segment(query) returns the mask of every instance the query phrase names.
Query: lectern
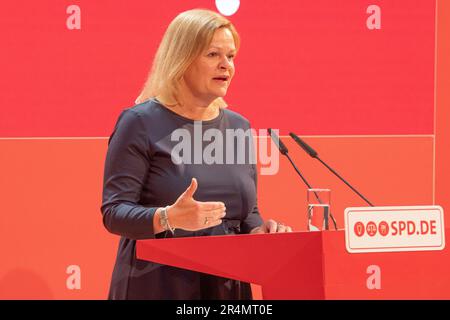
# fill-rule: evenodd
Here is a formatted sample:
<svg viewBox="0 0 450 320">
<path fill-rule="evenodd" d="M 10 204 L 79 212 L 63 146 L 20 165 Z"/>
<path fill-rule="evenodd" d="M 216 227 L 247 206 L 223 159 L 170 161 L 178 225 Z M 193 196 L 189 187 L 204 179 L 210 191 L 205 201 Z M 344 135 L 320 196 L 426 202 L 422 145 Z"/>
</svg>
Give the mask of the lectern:
<svg viewBox="0 0 450 320">
<path fill-rule="evenodd" d="M 450 256 L 448 248 L 438 251 L 394 252 L 372 253 L 347 253 L 345 245 L 344 231 L 321 231 L 319 232 L 299 232 L 271 234 L 237 235 L 142 240 L 137 241 L 136 254 L 138 259 L 146 260 L 261 285 L 264 299 L 450 299 Z"/>
</svg>

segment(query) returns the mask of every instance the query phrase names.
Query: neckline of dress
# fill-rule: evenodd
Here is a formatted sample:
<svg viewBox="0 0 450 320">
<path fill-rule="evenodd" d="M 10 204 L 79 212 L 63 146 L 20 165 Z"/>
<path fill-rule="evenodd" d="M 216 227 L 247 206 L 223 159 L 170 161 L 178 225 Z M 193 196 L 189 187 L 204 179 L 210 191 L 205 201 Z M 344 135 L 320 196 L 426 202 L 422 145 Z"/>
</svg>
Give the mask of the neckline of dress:
<svg viewBox="0 0 450 320">
<path fill-rule="evenodd" d="M 169 113 L 176 117 L 181 119 L 185 121 L 186 122 L 192 123 L 197 122 L 201 122 L 203 126 L 204 125 L 216 123 L 216 122 L 220 121 L 223 116 L 224 112 L 223 108 L 219 108 L 219 115 L 212 119 L 206 120 L 195 120 L 181 115 L 175 112 L 168 107 L 163 104 L 155 97 L 155 98 L 150 99 L 154 102 Z"/>
</svg>

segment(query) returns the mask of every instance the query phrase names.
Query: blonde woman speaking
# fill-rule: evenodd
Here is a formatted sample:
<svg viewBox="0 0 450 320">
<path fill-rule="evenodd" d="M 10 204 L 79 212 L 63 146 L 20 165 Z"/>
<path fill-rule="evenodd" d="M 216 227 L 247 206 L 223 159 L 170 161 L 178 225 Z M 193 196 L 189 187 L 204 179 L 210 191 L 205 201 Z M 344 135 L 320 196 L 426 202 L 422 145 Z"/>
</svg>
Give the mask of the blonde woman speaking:
<svg viewBox="0 0 450 320">
<path fill-rule="evenodd" d="M 243 132 L 250 132 L 250 124 L 244 117 L 226 108 L 224 98 L 235 73 L 234 59 L 239 48 L 239 36 L 230 21 L 213 11 L 196 9 L 181 13 L 170 24 L 159 47 L 148 79 L 134 106 L 122 111 L 110 139 L 105 163 L 102 210 L 104 225 L 108 231 L 121 236 L 109 294 L 109 299 L 251 299 L 251 292 L 249 284 L 233 280 L 135 259 L 135 244 L 137 239 L 219 235 L 246 233 L 290 232 L 291 228 L 270 220 L 264 222 L 258 211 L 256 195 L 256 163 L 249 161 L 252 157 L 252 136 L 243 143 L 234 143 Z M 207 145 L 221 136 L 224 148 L 211 153 L 214 161 L 205 157 Z M 246 161 L 239 159 L 243 150 Z M 230 139 L 229 131 L 238 133 Z M 203 138 L 200 142 L 194 140 L 199 136 Z M 180 142 L 189 143 L 180 148 Z M 209 142 L 203 139 L 209 134 Z M 221 254 L 229 254 L 225 249 Z"/>
</svg>

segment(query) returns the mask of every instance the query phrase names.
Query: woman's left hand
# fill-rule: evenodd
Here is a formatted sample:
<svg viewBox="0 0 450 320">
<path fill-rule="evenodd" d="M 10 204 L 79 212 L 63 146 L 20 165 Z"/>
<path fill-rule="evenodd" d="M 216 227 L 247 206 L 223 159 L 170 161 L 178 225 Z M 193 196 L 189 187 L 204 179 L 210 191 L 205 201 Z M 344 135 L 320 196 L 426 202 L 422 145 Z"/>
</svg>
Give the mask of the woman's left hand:
<svg viewBox="0 0 450 320">
<path fill-rule="evenodd" d="M 283 224 L 284 223 L 277 222 L 271 219 L 270 219 L 266 221 L 262 224 L 262 225 L 251 230 L 250 234 L 273 233 L 292 232 L 292 228 Z"/>
</svg>

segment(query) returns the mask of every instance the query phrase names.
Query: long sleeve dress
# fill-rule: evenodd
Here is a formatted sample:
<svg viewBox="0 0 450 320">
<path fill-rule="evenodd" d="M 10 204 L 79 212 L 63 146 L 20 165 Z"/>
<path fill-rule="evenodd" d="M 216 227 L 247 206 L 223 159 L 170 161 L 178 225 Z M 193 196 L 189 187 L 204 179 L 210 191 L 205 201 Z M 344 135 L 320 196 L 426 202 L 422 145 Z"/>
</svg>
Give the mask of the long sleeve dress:
<svg viewBox="0 0 450 320">
<path fill-rule="evenodd" d="M 155 98 L 124 110 L 120 115 L 109 141 L 104 170 L 103 199 L 101 209 L 105 228 L 110 232 L 121 236 L 110 287 L 109 299 L 251 299 L 250 285 L 246 283 L 137 259 L 135 253 L 136 240 L 142 239 L 237 234 L 246 233 L 263 222 L 258 211 L 256 193 L 257 177 L 256 166 L 252 160 L 253 139 L 243 141 L 228 133 L 250 129 L 249 122 L 239 114 L 227 109 L 221 109 L 217 118 L 205 121 L 194 121 L 177 114 L 161 104 Z M 223 201 L 227 209 L 221 225 L 194 232 L 177 229 L 173 235 L 168 231 L 155 234 L 153 228 L 153 217 L 157 208 L 173 204 L 190 184 L 193 177 L 197 178 L 198 188 L 193 197 L 199 201 Z M 179 151 L 181 142 L 180 133 L 190 133 L 191 150 L 186 148 L 178 153 L 182 161 L 172 159 L 174 148 Z M 223 150 L 217 149 L 213 152 L 207 152 L 219 132 L 224 139 Z M 214 163 L 198 155 L 200 150 L 217 157 Z M 238 154 L 245 150 L 245 162 Z"/>
</svg>

